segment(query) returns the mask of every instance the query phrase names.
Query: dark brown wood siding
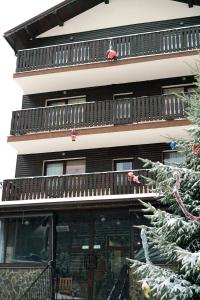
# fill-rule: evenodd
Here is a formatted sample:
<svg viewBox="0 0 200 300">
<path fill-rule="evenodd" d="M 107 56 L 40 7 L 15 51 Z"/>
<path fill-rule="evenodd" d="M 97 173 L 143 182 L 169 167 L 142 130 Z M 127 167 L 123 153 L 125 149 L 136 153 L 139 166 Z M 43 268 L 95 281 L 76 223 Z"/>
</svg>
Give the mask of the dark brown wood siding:
<svg viewBox="0 0 200 300">
<path fill-rule="evenodd" d="M 196 17 L 183 18 L 168 20 L 160 21 L 144 23 L 122 26 L 110 28 L 96 30 L 71 34 L 55 36 L 52 37 L 40 38 L 35 39 L 29 42 L 30 43 L 29 48 L 39 47 L 43 47 L 43 46 L 60 44 L 67 43 L 90 40 L 93 39 L 99 39 L 107 37 L 112 37 L 124 35 L 134 34 L 153 31 L 184 27 L 187 26 L 200 25 L 200 17 L 198 16 Z"/>
<path fill-rule="evenodd" d="M 43 163 L 45 160 L 68 159 L 72 158 L 85 157 L 86 159 L 86 173 L 96 172 L 113 171 L 113 159 L 126 158 L 134 158 L 134 168 L 141 168 L 142 164 L 137 158 L 139 157 L 151 159 L 153 161 L 162 161 L 162 151 L 169 149 L 169 145 L 164 143 L 161 144 L 139 145 L 121 147 L 109 148 L 95 149 L 76 151 L 57 152 L 36 154 L 20 155 L 17 156 L 16 177 L 22 177 L 41 176 L 43 169 Z"/>
<path fill-rule="evenodd" d="M 147 96 L 156 95 L 160 95 L 161 93 L 162 86 L 177 85 L 192 83 L 194 82 L 194 76 L 188 76 L 186 77 L 170 78 L 148 81 L 131 83 L 119 84 L 81 89 L 62 91 L 44 93 L 28 95 L 23 96 L 22 108 L 25 109 L 37 107 L 44 107 L 46 99 L 50 99 L 86 95 L 88 102 L 93 101 L 106 100 L 113 99 L 113 94 L 133 92 L 133 97 Z"/>
</svg>

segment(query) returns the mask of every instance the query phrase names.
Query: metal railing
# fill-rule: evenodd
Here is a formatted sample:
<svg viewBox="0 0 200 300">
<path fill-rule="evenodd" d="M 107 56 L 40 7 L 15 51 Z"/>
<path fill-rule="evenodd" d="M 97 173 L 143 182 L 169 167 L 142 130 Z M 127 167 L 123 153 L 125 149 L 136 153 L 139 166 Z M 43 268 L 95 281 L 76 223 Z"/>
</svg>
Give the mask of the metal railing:
<svg viewBox="0 0 200 300">
<path fill-rule="evenodd" d="M 73 175 L 51 176 L 19 178 L 3 181 L 2 201 L 26 200 L 60 198 L 64 198 L 104 196 L 135 194 L 140 194 L 151 193 L 154 186 L 146 185 L 144 177 L 149 177 L 149 170 L 143 169 L 139 169 L 134 171 L 134 175 L 139 176 L 140 184 L 131 182 L 128 179 L 128 171 L 119 172 L 117 171 L 94 173 L 89 173 Z"/>
<path fill-rule="evenodd" d="M 120 273 L 118 279 L 111 290 L 109 295 L 108 296 L 106 300 L 128 300 L 128 293 L 129 295 L 128 286 L 128 281 L 129 269 L 127 265 L 124 265 L 122 268 Z"/>
<path fill-rule="evenodd" d="M 91 102 L 80 104 L 49 107 L 43 107 L 31 109 L 26 109 L 12 112 L 12 117 L 10 135 L 22 135 L 27 133 L 44 132 L 76 128 L 87 128 L 105 126 L 126 124 L 171 119 L 179 119 L 185 117 L 185 104 L 180 97 L 172 94 L 173 95 L 160 95 L 139 97 L 114 100 L 110 100 Z"/>
<path fill-rule="evenodd" d="M 90 40 L 79 42 L 69 43 L 50 46 L 19 50 L 17 56 L 17 63 L 16 72 L 21 72 L 42 69 L 76 65 L 94 63 L 106 61 L 106 53 L 109 48 L 110 42 L 112 42 L 112 46 L 118 53 L 118 59 L 125 59 L 134 57 L 154 55 L 200 49 L 200 25 L 195 25 L 197 26 L 184 27 L 136 34 L 105 38 L 103 39 Z"/>
<path fill-rule="evenodd" d="M 53 277 L 53 268 L 50 262 L 46 267 L 40 274 L 33 282 L 30 286 L 18 300 L 52 300 L 53 298 L 53 292 L 54 294 L 53 287 L 54 282 Z"/>
</svg>

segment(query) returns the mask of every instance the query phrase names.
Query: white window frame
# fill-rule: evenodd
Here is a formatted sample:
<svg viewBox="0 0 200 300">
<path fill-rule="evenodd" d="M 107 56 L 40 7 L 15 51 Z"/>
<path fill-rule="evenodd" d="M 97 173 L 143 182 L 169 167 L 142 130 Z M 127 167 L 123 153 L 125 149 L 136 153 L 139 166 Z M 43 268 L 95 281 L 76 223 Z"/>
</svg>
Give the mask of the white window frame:
<svg viewBox="0 0 200 300">
<path fill-rule="evenodd" d="M 130 160 L 134 161 L 134 157 L 127 157 L 129 158 L 125 157 L 127 158 L 116 158 L 112 159 L 112 170 L 115 171 L 115 162 L 119 161 L 123 161 Z"/>
<path fill-rule="evenodd" d="M 133 92 L 126 92 L 124 93 L 119 93 L 113 94 L 113 100 L 116 100 L 115 97 L 116 96 L 127 96 L 128 99 L 128 96 L 131 96 L 129 95 L 133 96 Z M 123 97 L 125 98 L 127 97 Z"/>
<path fill-rule="evenodd" d="M 166 94 L 163 94 L 163 89 L 168 89 L 179 88 L 183 87 L 183 88 L 188 86 L 191 87 L 195 86 L 195 82 L 192 83 L 184 84 L 171 85 L 161 86 L 161 92 L 164 96 Z"/>
<path fill-rule="evenodd" d="M 45 176 L 50 177 L 46 175 L 44 175 L 45 173 L 45 164 L 47 163 L 56 162 L 54 163 L 59 162 L 66 161 L 81 160 L 85 160 L 85 168 L 86 166 L 86 157 L 79 157 L 75 158 L 71 158 L 55 159 L 47 160 L 43 160 L 42 172 L 42 176 Z"/>
<path fill-rule="evenodd" d="M 181 153 L 185 153 L 183 151 L 171 150 L 165 150 L 163 151 L 162 152 L 162 163 L 167 166 L 167 164 L 164 164 L 164 153 L 175 153 L 173 152 L 179 153 L 177 152 Z"/>
<path fill-rule="evenodd" d="M 81 98 L 85 99 L 85 102 L 81 103 L 82 104 L 87 102 L 87 95 L 82 95 L 78 96 L 78 95 L 76 96 L 67 97 L 55 98 L 49 98 L 45 100 L 45 106 L 48 107 L 49 107 L 48 104 L 48 102 L 67 100 L 71 100 L 79 98 L 79 99 Z M 73 104 L 65 104 L 68 105 L 78 105 L 78 102 L 77 104 L 75 103 Z M 54 106 L 58 106 L 60 105 L 56 105 Z"/>
</svg>

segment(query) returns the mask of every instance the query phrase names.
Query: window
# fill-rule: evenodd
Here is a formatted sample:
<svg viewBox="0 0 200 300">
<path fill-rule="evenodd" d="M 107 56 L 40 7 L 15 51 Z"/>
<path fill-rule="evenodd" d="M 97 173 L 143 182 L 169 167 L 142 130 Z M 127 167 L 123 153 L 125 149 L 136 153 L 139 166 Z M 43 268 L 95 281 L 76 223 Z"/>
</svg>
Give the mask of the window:
<svg viewBox="0 0 200 300">
<path fill-rule="evenodd" d="M 183 165 L 185 163 L 186 157 L 184 152 L 172 151 L 164 151 L 163 154 L 163 164 L 166 165 L 174 166 Z"/>
<path fill-rule="evenodd" d="M 22 215 L 21 217 L 0 219 L 0 239 L 1 243 L 0 248 L 0 263 L 23 263 L 28 262 L 33 263 L 44 262 L 49 260 L 49 241 L 51 229 L 51 218 L 48 216 L 26 216 Z"/>
<path fill-rule="evenodd" d="M 179 86 L 170 86 L 162 87 L 162 94 L 166 94 L 168 95 L 173 94 L 177 94 L 190 92 L 194 92 L 195 88 L 195 85 L 191 84 L 187 85 Z"/>
<path fill-rule="evenodd" d="M 128 171 L 133 170 L 133 159 L 123 159 L 121 160 L 114 160 L 114 170 L 117 171 Z"/>
<path fill-rule="evenodd" d="M 81 104 L 86 102 L 86 96 L 75 96 L 77 97 L 72 97 L 56 99 L 50 99 L 46 100 L 46 106 L 55 106 L 66 105 Z"/>
<path fill-rule="evenodd" d="M 44 164 L 44 175 L 49 176 L 57 175 L 72 174 L 78 174 L 85 173 L 86 169 L 86 163 L 85 159 L 72 159 L 74 160 L 69 160 L 51 161 L 46 161 Z"/>
<path fill-rule="evenodd" d="M 120 99 L 131 98 L 133 97 L 133 92 L 126 92 L 128 93 L 124 93 L 114 94 L 113 97 L 114 100 Z"/>
</svg>

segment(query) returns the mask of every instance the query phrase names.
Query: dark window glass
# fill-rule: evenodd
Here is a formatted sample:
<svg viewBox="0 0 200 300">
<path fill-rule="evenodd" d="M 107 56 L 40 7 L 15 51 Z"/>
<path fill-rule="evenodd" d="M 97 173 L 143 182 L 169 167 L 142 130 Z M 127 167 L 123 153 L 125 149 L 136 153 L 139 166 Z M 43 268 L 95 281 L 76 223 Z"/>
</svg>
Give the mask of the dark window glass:
<svg viewBox="0 0 200 300">
<path fill-rule="evenodd" d="M 3 263 L 37 262 L 44 262 L 48 260 L 50 227 L 50 218 L 46 216 L 30 217 L 25 217 L 23 216 L 19 218 L 8 218 L 0 220 L 0 239 L 1 243 L 0 250 L 0 262 Z"/>
</svg>

